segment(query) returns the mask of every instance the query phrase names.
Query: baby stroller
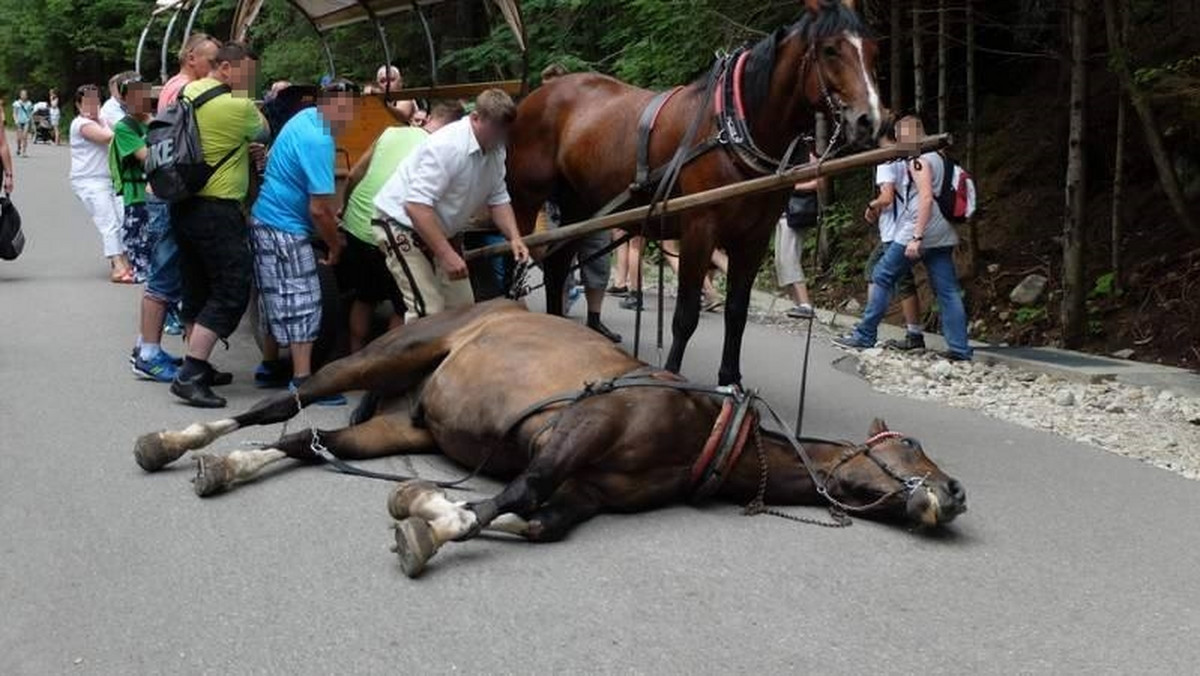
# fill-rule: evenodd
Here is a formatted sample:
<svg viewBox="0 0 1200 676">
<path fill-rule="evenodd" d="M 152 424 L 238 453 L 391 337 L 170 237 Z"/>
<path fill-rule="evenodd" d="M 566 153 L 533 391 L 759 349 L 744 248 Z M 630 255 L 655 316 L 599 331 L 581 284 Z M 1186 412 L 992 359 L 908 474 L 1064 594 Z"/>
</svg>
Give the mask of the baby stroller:
<svg viewBox="0 0 1200 676">
<path fill-rule="evenodd" d="M 53 127 L 50 121 L 50 112 L 48 107 L 42 108 L 35 107 L 31 117 L 33 132 L 33 143 L 41 143 L 54 144 L 54 139 Z"/>
</svg>

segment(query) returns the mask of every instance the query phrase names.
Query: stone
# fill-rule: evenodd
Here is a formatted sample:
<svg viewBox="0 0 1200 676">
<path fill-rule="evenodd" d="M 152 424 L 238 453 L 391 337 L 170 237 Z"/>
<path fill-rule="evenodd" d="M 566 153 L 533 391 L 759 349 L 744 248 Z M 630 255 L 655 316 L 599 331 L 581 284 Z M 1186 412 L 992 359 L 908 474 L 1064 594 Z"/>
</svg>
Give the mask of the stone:
<svg viewBox="0 0 1200 676">
<path fill-rule="evenodd" d="M 1000 270 L 1000 265 L 996 263 L 987 265 L 987 269 L 988 273 L 993 275 L 997 274 Z"/>
<path fill-rule="evenodd" d="M 1135 353 L 1134 349 L 1125 348 L 1111 353 L 1112 357 L 1117 359 L 1130 360 L 1132 359 Z"/>
<path fill-rule="evenodd" d="M 1156 399 L 1160 402 L 1171 402 L 1174 398 L 1174 394 L 1168 390 L 1164 390 L 1159 393 Z"/>
<path fill-rule="evenodd" d="M 1126 410 L 1125 407 L 1118 403 L 1112 403 L 1105 407 L 1105 411 L 1109 413 L 1120 414 L 1125 413 Z"/>
<path fill-rule="evenodd" d="M 1008 322 L 1011 316 L 1011 313 L 1007 311 L 1003 311 L 998 314 L 999 321 Z"/>
<path fill-rule="evenodd" d="M 934 378 L 946 379 L 950 378 L 953 372 L 953 366 L 947 361 L 939 361 L 932 364 L 927 371 L 928 375 Z"/>
<path fill-rule="evenodd" d="M 857 313 L 861 311 L 862 307 L 860 303 L 854 298 L 850 298 L 845 304 L 845 308 L 846 312 L 851 313 Z"/>
<path fill-rule="evenodd" d="M 1072 391 L 1064 389 L 1055 394 L 1054 403 L 1059 406 L 1068 407 L 1075 405 L 1076 401 L 1074 394 Z"/>
<path fill-rule="evenodd" d="M 1010 294 L 1010 300 L 1017 305 L 1030 306 L 1036 304 L 1042 297 L 1046 290 L 1048 283 L 1048 279 L 1044 276 L 1036 274 L 1031 274 L 1026 277 L 1014 288 Z"/>
</svg>

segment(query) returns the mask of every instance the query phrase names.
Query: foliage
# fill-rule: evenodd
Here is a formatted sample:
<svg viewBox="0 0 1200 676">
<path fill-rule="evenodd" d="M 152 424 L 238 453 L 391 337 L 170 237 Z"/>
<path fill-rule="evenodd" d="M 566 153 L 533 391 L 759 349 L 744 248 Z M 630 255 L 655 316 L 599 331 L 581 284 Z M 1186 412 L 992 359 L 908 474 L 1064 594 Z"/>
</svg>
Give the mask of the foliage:
<svg viewBox="0 0 1200 676">
<path fill-rule="evenodd" d="M 1103 299 L 1113 297 L 1116 293 L 1115 280 L 1115 276 L 1113 272 L 1109 272 L 1102 275 L 1097 278 L 1091 291 L 1089 292 L 1088 297 L 1094 299 Z"/>
<path fill-rule="evenodd" d="M 1035 306 L 1033 307 L 1022 307 L 1017 309 L 1014 316 L 1014 321 L 1020 325 L 1028 325 L 1044 321 L 1048 318 L 1046 306 Z"/>
</svg>

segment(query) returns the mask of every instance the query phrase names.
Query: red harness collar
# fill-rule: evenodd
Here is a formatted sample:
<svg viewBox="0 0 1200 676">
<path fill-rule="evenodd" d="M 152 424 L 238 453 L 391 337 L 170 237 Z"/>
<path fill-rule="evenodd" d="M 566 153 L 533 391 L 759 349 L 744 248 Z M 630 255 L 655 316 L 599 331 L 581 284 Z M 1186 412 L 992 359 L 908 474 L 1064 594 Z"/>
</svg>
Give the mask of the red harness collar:
<svg viewBox="0 0 1200 676">
<path fill-rule="evenodd" d="M 757 415 L 752 411 L 748 401 L 738 402 L 731 398 L 725 398 L 718 416 L 702 451 L 692 466 L 690 474 L 690 483 L 693 493 L 701 499 L 709 497 L 717 492 L 739 460 L 753 426 L 758 424 Z"/>
</svg>

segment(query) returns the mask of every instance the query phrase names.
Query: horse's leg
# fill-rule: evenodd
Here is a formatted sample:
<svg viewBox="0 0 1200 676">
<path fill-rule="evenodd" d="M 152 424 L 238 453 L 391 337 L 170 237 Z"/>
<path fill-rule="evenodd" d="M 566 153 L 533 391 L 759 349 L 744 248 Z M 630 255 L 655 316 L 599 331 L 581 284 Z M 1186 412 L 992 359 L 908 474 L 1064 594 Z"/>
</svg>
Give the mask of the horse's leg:
<svg viewBox="0 0 1200 676">
<path fill-rule="evenodd" d="M 421 381 L 448 352 L 447 342 L 440 339 L 474 317 L 469 313 L 446 313 L 400 328 L 381 337 L 358 352 L 325 365 L 300 386 L 296 394 L 283 392 L 265 399 L 243 414 L 209 423 L 195 423 L 181 431 L 162 431 L 143 435 L 135 442 L 134 459 L 147 472 L 156 471 L 176 460 L 188 451 L 205 447 L 220 437 L 249 426 L 275 424 L 291 419 L 300 409 L 323 397 L 358 389 L 364 389 L 394 393 L 406 391 Z"/>
<path fill-rule="evenodd" d="M 509 513 L 527 520 L 537 512 L 538 508 L 560 489 L 577 469 L 594 459 L 596 449 L 609 448 L 614 436 L 622 432 L 617 425 L 601 423 L 571 426 L 568 431 L 555 433 L 526 469 L 493 498 L 473 503 L 453 502 L 429 484 L 409 482 L 398 487 L 389 501 L 389 511 L 395 517 L 402 520 L 396 526 L 396 550 L 406 575 L 413 578 L 420 574 L 428 560 L 447 542 L 471 539 L 500 515 Z"/>
<path fill-rule="evenodd" d="M 546 312 L 557 317 L 565 315 L 564 300 L 564 290 L 572 258 L 572 248 L 568 243 L 543 259 L 543 269 Z"/>
<path fill-rule="evenodd" d="M 362 423 L 336 430 L 323 430 L 318 432 L 321 442 L 332 455 L 345 460 L 364 460 L 400 454 L 426 452 L 436 448 L 430 431 L 415 427 L 405 410 L 381 414 Z M 307 462 L 320 462 L 321 458 L 311 449 L 312 433 L 308 429 L 283 436 L 273 447 L 259 450 L 238 450 L 222 456 L 204 453 L 196 455 L 197 474 L 192 484 L 197 495 L 204 497 L 230 489 L 238 484 L 253 480 L 267 467 L 287 457 Z"/>
<path fill-rule="evenodd" d="M 741 385 L 740 355 L 743 336 L 748 316 L 752 288 L 768 241 L 761 242 L 750 242 L 728 252 L 729 261 L 725 315 L 725 331 L 721 366 L 719 372 L 719 385 Z"/>
<path fill-rule="evenodd" d="M 715 243 L 711 216 L 694 217 L 685 225 L 680 242 L 678 298 L 672 321 L 673 340 L 665 367 L 669 372 L 680 373 L 686 347 L 698 325 L 703 287 Z"/>
</svg>

